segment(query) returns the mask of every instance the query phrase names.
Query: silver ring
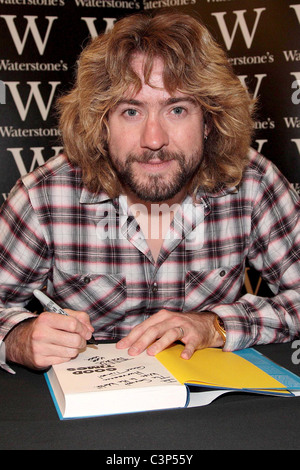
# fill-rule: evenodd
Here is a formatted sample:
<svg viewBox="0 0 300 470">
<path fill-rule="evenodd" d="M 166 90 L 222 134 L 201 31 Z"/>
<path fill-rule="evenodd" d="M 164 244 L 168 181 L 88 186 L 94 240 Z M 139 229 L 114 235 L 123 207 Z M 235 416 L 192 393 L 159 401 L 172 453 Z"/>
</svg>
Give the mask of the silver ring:
<svg viewBox="0 0 300 470">
<path fill-rule="evenodd" d="M 180 327 L 178 327 L 181 333 L 180 339 L 183 338 L 185 334 L 183 328 L 179 326 Z"/>
</svg>

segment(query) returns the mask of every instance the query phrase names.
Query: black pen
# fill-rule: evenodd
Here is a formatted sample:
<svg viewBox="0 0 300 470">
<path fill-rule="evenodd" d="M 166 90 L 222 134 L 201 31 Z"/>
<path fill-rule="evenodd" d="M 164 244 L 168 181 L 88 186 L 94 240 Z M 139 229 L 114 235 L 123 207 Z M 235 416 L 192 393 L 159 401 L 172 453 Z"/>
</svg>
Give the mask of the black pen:
<svg viewBox="0 0 300 470">
<path fill-rule="evenodd" d="M 67 312 L 66 312 L 58 305 L 51 299 L 45 294 L 41 291 L 36 289 L 33 292 L 34 296 L 42 303 L 47 310 L 48 311 L 68 316 Z M 93 336 L 88 341 L 87 339 L 87 343 L 92 344 L 97 344 L 97 342 Z"/>
</svg>

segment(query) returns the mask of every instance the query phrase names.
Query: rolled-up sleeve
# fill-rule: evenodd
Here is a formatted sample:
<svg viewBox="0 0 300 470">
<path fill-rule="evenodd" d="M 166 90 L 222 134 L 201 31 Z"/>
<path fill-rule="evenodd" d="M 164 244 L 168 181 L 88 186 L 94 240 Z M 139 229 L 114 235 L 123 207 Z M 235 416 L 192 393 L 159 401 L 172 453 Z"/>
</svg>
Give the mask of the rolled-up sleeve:
<svg viewBox="0 0 300 470">
<path fill-rule="evenodd" d="M 298 196 L 274 166 L 270 163 L 262 179 L 253 188 L 256 192 L 253 207 L 252 218 L 251 237 L 249 245 L 248 258 L 250 265 L 256 269 L 272 291 L 273 297 L 261 297 L 247 293 L 232 304 L 214 305 L 211 309 L 223 319 L 227 332 L 226 344 L 224 350 L 234 350 L 246 348 L 255 345 L 277 342 L 288 342 L 299 336 L 300 332 L 300 240 L 299 201 Z"/>
<path fill-rule="evenodd" d="M 1 208 L 0 217 L 0 311 L 0 340 L 2 340 L 11 329 L 21 321 L 22 321 L 35 315 L 25 308 L 32 297 L 33 289 L 43 286 L 49 270 L 50 261 L 48 257 L 48 247 L 46 243 L 37 217 L 32 207 L 26 187 L 19 181 Z"/>
</svg>

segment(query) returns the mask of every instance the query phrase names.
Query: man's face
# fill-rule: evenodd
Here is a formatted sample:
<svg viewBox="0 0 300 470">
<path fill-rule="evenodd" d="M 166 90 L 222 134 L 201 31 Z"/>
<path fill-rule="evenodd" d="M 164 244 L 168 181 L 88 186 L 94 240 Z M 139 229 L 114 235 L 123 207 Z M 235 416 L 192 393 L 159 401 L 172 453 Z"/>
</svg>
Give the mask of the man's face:
<svg viewBox="0 0 300 470">
<path fill-rule="evenodd" d="M 157 58 L 154 63 L 150 82 L 153 87 L 144 83 L 139 93 L 133 96 L 129 93 L 121 99 L 117 106 L 112 109 L 109 114 L 109 127 L 110 131 L 109 148 L 110 157 L 127 194 L 133 194 L 141 201 L 149 201 L 153 202 L 168 201 L 172 202 L 174 197 L 183 196 L 189 181 L 197 169 L 202 159 L 204 126 L 202 112 L 200 107 L 191 96 L 176 91 L 172 96 L 165 90 L 162 77 L 163 63 L 161 59 Z M 143 54 L 136 54 L 132 61 L 133 69 L 143 78 Z"/>
</svg>

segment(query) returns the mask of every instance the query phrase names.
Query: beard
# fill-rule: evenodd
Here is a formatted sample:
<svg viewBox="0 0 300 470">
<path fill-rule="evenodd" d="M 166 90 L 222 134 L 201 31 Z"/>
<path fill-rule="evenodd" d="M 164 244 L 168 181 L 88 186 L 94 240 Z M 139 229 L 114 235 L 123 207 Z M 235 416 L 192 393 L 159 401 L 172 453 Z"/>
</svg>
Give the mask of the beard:
<svg viewBox="0 0 300 470">
<path fill-rule="evenodd" d="M 111 154 L 111 160 L 120 182 L 123 186 L 127 186 L 141 201 L 158 202 L 170 200 L 184 188 L 189 183 L 193 176 L 197 171 L 201 163 L 202 156 L 200 152 L 196 152 L 188 157 L 183 153 L 170 152 L 165 150 L 161 150 L 157 152 L 153 151 L 146 151 L 140 157 L 130 154 L 124 163 L 119 160 Z M 134 170 L 134 163 L 148 163 L 154 159 L 160 159 L 161 162 L 166 162 L 172 160 L 177 162 L 177 169 L 167 176 L 154 173 L 145 174 L 141 176 L 137 175 Z"/>
</svg>

